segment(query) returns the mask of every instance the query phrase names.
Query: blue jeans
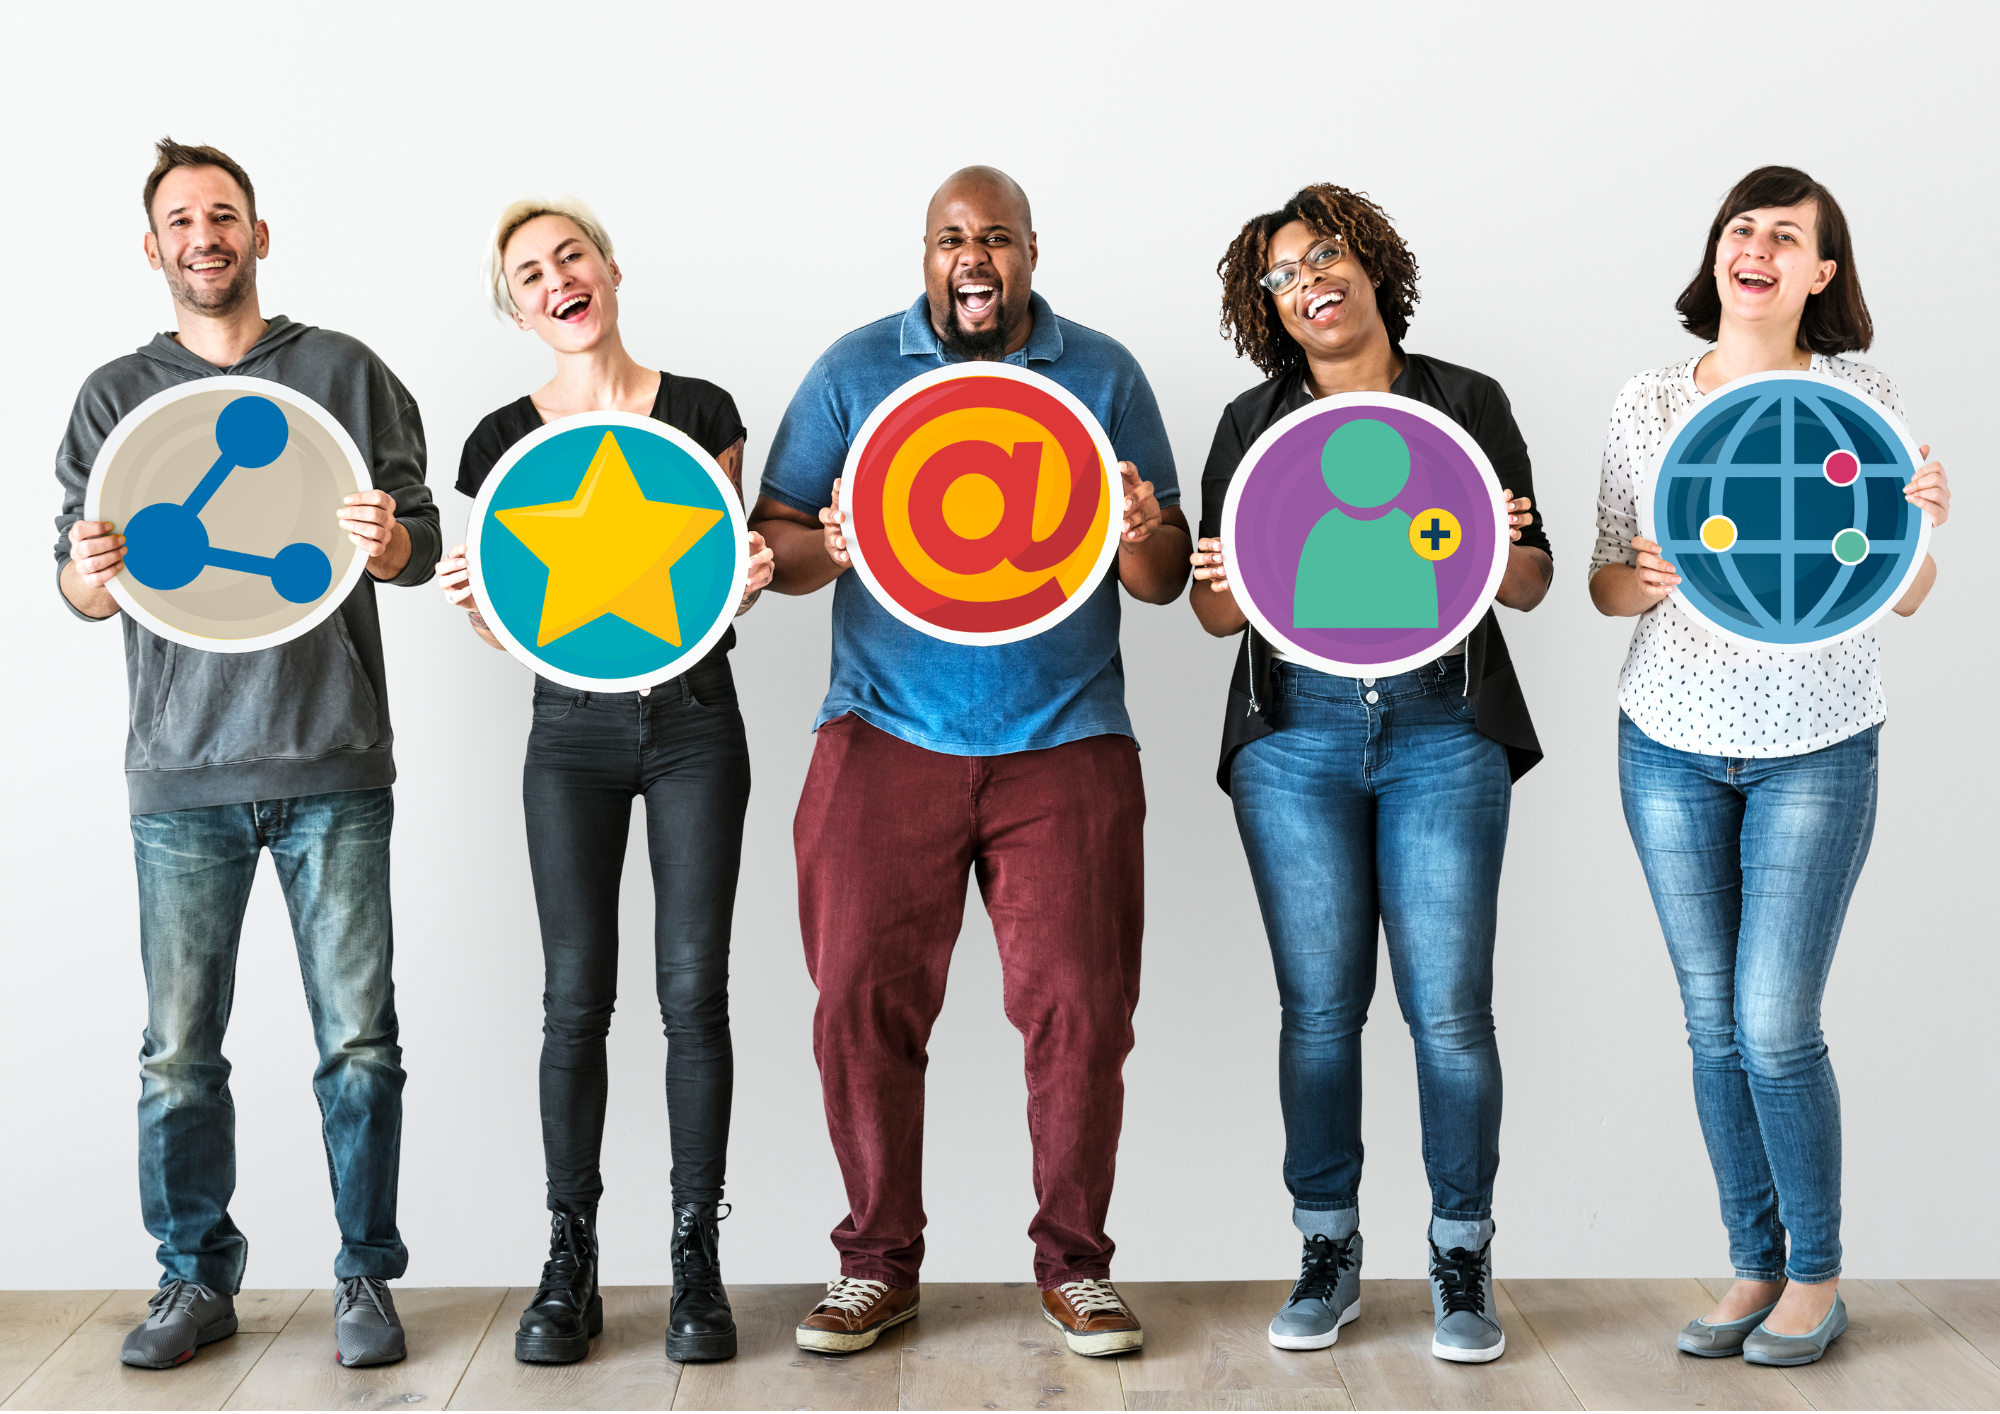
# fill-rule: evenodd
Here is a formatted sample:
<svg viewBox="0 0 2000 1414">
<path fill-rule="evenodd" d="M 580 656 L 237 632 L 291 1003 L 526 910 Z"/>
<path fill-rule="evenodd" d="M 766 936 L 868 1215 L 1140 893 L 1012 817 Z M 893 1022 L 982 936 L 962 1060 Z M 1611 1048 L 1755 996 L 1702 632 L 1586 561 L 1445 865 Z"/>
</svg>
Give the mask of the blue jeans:
<svg viewBox="0 0 2000 1414">
<path fill-rule="evenodd" d="M 1693 1059 L 1696 1106 L 1717 1183 L 1737 1278 L 1818 1282 L 1840 1275 L 1841 1155 L 1839 1092 L 1820 1026 L 1820 1005 L 1845 913 L 1871 842 L 1877 803 L 1878 726 L 1816 752 L 1770 760 L 1687 753 L 1655 742 L 1620 713 L 1620 785 L 1626 819 L 1645 872 L 1681 990 Z"/>
<path fill-rule="evenodd" d="M 1473 701 L 1463 693 L 1464 659 L 1456 658 L 1375 680 L 1338 677 L 1280 662 L 1274 671 L 1274 733 L 1241 749 L 1231 766 L 1231 793 L 1271 948 L 1281 1002 L 1280 1095 L 1286 1130 L 1285 1178 L 1303 1228 L 1312 1213 L 1345 1213 L 1352 1224 L 1362 1169 L 1360 1037 L 1376 982 L 1378 926 L 1385 935 L 1397 997 L 1415 1044 L 1426 1168 L 1432 1190 L 1434 1237 L 1453 1245 L 1482 1245 L 1497 1167 L 1502 1084 L 1491 1006 L 1498 887 L 1512 797 L 1506 749 L 1473 729 Z"/>
<path fill-rule="evenodd" d="M 248 1243 L 227 1212 L 235 1185 L 234 1113 L 222 1045 L 230 1014 L 242 921 L 262 847 L 270 850 L 289 911 L 320 1059 L 314 1077 L 341 1241 L 335 1276 L 401 1277 L 408 1260 L 395 1223 L 403 1078 L 391 976 L 389 849 L 394 802 L 387 787 L 134 816 L 131 820 L 139 888 L 141 949 L 149 996 L 138 1111 L 141 1208 L 165 1274 L 231 1294 L 240 1289 Z"/>
</svg>

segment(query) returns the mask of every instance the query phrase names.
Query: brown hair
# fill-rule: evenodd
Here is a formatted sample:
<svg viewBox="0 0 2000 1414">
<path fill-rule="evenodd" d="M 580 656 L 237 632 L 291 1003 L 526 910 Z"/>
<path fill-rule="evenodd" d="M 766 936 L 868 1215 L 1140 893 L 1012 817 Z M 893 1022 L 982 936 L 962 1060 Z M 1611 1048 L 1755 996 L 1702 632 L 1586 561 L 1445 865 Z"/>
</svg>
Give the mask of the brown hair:
<svg viewBox="0 0 2000 1414">
<path fill-rule="evenodd" d="M 1303 365 L 1304 351 L 1282 325 L 1274 298 L 1259 282 L 1267 269 L 1269 242 L 1278 230 L 1296 219 L 1320 236 L 1339 236 L 1375 282 L 1376 304 L 1392 342 L 1401 344 L 1418 299 L 1418 266 L 1385 212 L 1365 195 L 1323 182 L 1302 188 L 1281 209 L 1249 219 L 1216 267 L 1224 285 L 1220 326 L 1240 357 L 1246 355 L 1268 376 Z"/>
<path fill-rule="evenodd" d="M 214 147 L 184 145 L 168 136 L 156 142 L 156 161 L 144 185 L 143 200 L 150 229 L 153 223 L 152 208 L 158 187 L 168 173 L 179 168 L 205 166 L 215 167 L 227 173 L 243 191 L 248 207 L 246 218 L 252 225 L 256 221 L 255 196 L 253 184 L 244 169 L 226 154 Z"/>
<path fill-rule="evenodd" d="M 1803 171 L 1784 166 L 1764 166 L 1749 173 L 1729 192 L 1711 225 L 1702 264 L 1675 304 L 1687 331 L 1710 342 L 1719 336 L 1721 303 L 1714 271 L 1720 235 L 1730 219 L 1758 209 L 1814 203 L 1819 259 L 1836 262 L 1835 275 L 1823 290 L 1806 298 L 1797 334 L 1798 347 L 1828 356 L 1867 349 L 1873 341 L 1872 323 L 1858 279 L 1848 225 L 1833 194 Z"/>
</svg>

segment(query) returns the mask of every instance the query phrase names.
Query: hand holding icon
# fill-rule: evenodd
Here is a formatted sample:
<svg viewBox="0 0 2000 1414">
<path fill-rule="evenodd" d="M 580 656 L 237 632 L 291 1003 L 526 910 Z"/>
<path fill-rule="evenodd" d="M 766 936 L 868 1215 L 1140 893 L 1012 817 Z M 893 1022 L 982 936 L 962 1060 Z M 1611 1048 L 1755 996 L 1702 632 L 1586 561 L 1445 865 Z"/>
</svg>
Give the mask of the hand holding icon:
<svg viewBox="0 0 2000 1414">
<path fill-rule="evenodd" d="M 818 517 L 823 527 L 824 544 L 829 558 L 844 571 L 851 563 L 843 530 L 845 517 L 841 507 L 842 479 L 837 477 L 833 482 L 830 506 L 820 509 Z"/>
</svg>

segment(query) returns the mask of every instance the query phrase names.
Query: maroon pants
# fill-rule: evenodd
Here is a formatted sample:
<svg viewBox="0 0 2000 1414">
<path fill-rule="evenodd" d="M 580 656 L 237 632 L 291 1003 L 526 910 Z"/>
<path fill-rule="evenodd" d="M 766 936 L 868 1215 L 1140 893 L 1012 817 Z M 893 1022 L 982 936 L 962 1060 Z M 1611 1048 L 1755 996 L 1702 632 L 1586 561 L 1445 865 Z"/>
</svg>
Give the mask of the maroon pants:
<svg viewBox="0 0 2000 1414">
<path fill-rule="evenodd" d="M 823 725 L 795 820 L 801 920 L 808 968 L 820 994 L 813 1035 L 831 1138 L 851 1209 L 832 1235 L 845 1276 L 916 1286 L 924 1247 L 921 1181 L 926 1045 L 945 995 L 948 965 L 961 926 L 968 868 L 973 871 L 995 930 L 1002 967 L 1006 1016 L 1023 1035 L 1037 1213 L 1029 1228 L 1039 1286 L 1108 1276 L 1114 1245 L 1104 1231 L 1122 1116 L 1122 1063 L 1132 1047 L 1143 927 L 1143 788 L 1135 744 L 1123 735 L 1100 735 L 1048 749 L 990 757 L 942 755 L 905 742 L 849 715 Z"/>
</svg>

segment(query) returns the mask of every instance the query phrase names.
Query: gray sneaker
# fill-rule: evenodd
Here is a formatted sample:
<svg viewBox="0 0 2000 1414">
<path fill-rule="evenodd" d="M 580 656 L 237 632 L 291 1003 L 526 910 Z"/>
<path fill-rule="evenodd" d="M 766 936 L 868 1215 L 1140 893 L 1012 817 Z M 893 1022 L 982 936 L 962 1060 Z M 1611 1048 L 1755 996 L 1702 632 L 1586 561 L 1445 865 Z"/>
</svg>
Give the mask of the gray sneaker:
<svg viewBox="0 0 2000 1414">
<path fill-rule="evenodd" d="M 1505 1337 L 1493 1308 L 1490 1240 L 1475 1252 L 1457 1246 L 1444 1253 L 1430 1242 L 1430 1267 L 1435 1323 L 1433 1353 L 1437 1358 L 1464 1363 L 1481 1363 L 1499 1358 L 1505 1350 Z"/>
<path fill-rule="evenodd" d="M 340 1280 L 335 1294 L 335 1328 L 337 1359 L 342 1366 L 353 1367 L 394 1363 L 406 1357 L 406 1338 L 385 1280 L 365 1276 Z"/>
<path fill-rule="evenodd" d="M 217 1293 L 203 1284 L 177 1279 L 168 1281 L 149 1299 L 149 1317 L 127 1335 L 119 1357 L 124 1364 L 148 1368 L 171 1368 L 192 1359 L 198 1347 L 233 1335 L 239 1327 L 231 1295 Z"/>
<path fill-rule="evenodd" d="M 1267 1335 L 1272 1346 L 1293 1350 L 1317 1350 L 1335 1345 L 1340 1327 L 1358 1318 L 1359 1275 L 1364 1243 L 1359 1233 L 1339 1242 L 1319 1233 L 1305 1238 L 1301 1274 L 1283 1307 L 1271 1320 Z"/>
</svg>

